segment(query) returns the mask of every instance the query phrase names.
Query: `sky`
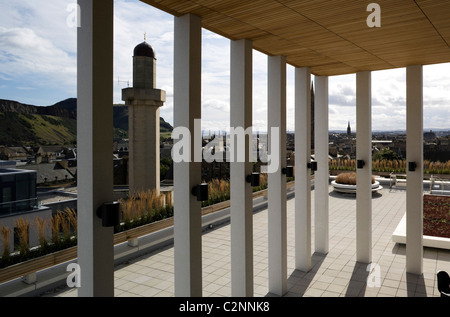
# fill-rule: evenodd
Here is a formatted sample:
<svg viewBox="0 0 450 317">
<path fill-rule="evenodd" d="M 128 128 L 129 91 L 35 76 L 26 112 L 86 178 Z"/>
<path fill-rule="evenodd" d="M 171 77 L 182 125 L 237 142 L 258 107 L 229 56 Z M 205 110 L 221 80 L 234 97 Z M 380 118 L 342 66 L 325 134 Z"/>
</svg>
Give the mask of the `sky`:
<svg viewBox="0 0 450 317">
<path fill-rule="evenodd" d="M 76 97 L 77 53 L 76 35 L 77 31 L 74 10 L 75 0 L 0 0 L 0 99 L 6 99 L 39 106 L 48 106 L 68 98 Z M 134 47 L 144 40 L 144 33 L 148 43 L 154 48 L 157 60 L 157 71 L 156 88 L 165 90 L 167 95 L 166 103 L 160 110 L 161 117 L 173 125 L 173 16 L 136 0 L 114 0 L 114 103 L 122 103 L 121 90 L 132 84 L 132 56 Z M 202 36 L 202 130 L 229 130 L 229 107 L 230 46 L 229 39 L 203 29 Z M 372 72 L 372 130 L 406 130 L 406 68 L 388 70 Z M 450 63 L 423 66 L 424 79 L 424 129 L 450 128 Z M 354 132 L 356 128 L 356 75 L 329 76 L 329 130 L 346 130 L 349 121 Z M 253 50 L 253 130 L 265 132 L 267 125 L 267 55 Z M 287 65 L 287 130 L 294 131 L 294 67 Z"/>
</svg>

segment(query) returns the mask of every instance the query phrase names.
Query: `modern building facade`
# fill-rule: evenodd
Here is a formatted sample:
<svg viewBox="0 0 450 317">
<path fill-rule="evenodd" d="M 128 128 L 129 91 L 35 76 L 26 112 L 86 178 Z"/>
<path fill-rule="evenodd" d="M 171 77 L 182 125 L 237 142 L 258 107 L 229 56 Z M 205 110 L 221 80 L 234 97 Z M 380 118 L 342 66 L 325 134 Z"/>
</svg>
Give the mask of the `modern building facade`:
<svg viewBox="0 0 450 317">
<path fill-rule="evenodd" d="M 30 170 L 0 168 L 0 225 L 10 230 L 9 250 L 15 250 L 15 243 L 18 239 L 16 234 L 17 222 L 20 218 L 29 223 L 34 222 L 37 216 L 43 219 L 50 219 L 52 215 L 51 209 L 47 207 L 39 205 L 36 188 L 36 171 Z M 34 246 L 38 245 L 38 234 L 36 230 L 30 226 L 29 231 L 29 242 L 30 246 Z M 0 240 L 0 250 L 3 250 L 3 241 Z"/>
<path fill-rule="evenodd" d="M 328 181 L 328 76 L 356 73 L 356 135 L 358 168 L 357 172 L 356 245 L 356 261 L 366 263 L 372 262 L 371 145 L 371 71 L 406 67 L 407 151 L 408 171 L 406 215 L 406 272 L 421 275 L 423 267 L 422 215 L 423 211 L 423 65 L 450 62 L 450 30 L 448 23 L 450 4 L 447 0 L 425 1 L 384 0 L 371 7 L 364 2 L 342 0 L 305 2 L 284 0 L 236 1 L 188 1 L 144 0 L 149 4 L 174 15 L 174 126 L 187 128 L 190 132 L 190 160 L 174 163 L 174 236 L 175 296 L 202 296 L 201 204 L 191 192 L 201 181 L 201 158 L 194 157 L 201 144 L 194 131 L 194 121 L 201 119 L 201 29 L 205 28 L 231 39 L 230 99 L 230 126 L 246 129 L 252 127 L 252 49 L 268 54 L 268 131 L 275 141 L 270 143 L 269 153 L 277 153 L 278 168 L 269 173 L 268 215 L 269 219 L 268 235 L 269 292 L 282 296 L 287 290 L 286 177 L 285 173 L 286 107 L 286 64 L 295 66 L 295 176 L 296 222 L 295 231 L 296 269 L 304 271 L 310 270 L 312 252 L 329 253 L 329 226 Z M 112 130 L 113 0 L 79 0 L 81 12 L 81 26 L 78 30 L 78 196 L 79 231 L 78 260 L 83 271 L 79 296 L 113 296 L 113 229 L 103 226 L 95 211 L 104 203 L 112 200 L 113 189 L 111 157 Z M 251 173 L 251 163 L 247 155 L 244 160 L 231 162 L 231 274 L 232 296 L 253 296 L 253 266 L 251 188 L 245 177 Z M 311 75 L 314 75 L 314 151 L 317 168 L 315 172 L 315 210 L 311 210 L 311 134 L 310 105 Z M 250 145 L 245 141 L 240 149 L 245 151 Z M 314 225 L 314 238 L 310 233 Z"/>
</svg>

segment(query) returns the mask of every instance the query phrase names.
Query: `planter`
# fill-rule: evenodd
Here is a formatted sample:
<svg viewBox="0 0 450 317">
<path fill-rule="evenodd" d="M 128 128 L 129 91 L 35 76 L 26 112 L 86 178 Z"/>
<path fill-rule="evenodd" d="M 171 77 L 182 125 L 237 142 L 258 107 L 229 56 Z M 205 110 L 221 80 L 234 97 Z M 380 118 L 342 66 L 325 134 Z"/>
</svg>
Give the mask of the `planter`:
<svg viewBox="0 0 450 317">
<path fill-rule="evenodd" d="M 333 187 L 334 191 L 344 193 L 356 193 L 356 185 L 345 184 L 337 183 L 334 179 L 331 183 L 331 184 Z M 372 184 L 371 188 L 372 192 L 377 192 L 377 191 L 382 189 L 383 188 L 378 181 L 376 181 Z"/>
<path fill-rule="evenodd" d="M 77 246 L 69 248 L 49 254 L 33 259 L 32 259 L 19 263 L 0 269 L 0 283 L 2 283 L 19 277 L 28 275 L 40 270 L 71 260 L 77 257 Z"/>
<path fill-rule="evenodd" d="M 448 238 L 438 237 L 426 235 L 423 235 L 423 247 L 429 247 L 450 250 L 450 239 Z M 392 241 L 396 243 L 406 244 L 406 213 L 405 213 L 392 235 Z"/>
<path fill-rule="evenodd" d="M 23 262 L 19 263 L 0 269 L 0 284 L 11 280 L 31 274 L 36 272 L 77 258 L 77 246 L 59 251 Z M 151 223 L 127 230 L 114 234 L 114 245 L 120 244 L 157 231 L 173 226 L 174 221 L 173 216 L 162 220 Z M 230 207 L 230 200 L 202 208 L 202 216 Z M 253 199 L 267 195 L 267 189 L 253 193 Z M 293 187 L 295 182 L 291 182 L 287 183 L 287 190 Z"/>
</svg>

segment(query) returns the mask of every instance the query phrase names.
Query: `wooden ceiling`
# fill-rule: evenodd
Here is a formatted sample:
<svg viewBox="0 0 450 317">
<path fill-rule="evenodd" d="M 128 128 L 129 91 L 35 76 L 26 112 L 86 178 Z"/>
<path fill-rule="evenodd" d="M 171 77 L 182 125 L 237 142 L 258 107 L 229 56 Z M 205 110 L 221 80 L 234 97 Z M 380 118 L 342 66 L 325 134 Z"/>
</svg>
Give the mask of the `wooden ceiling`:
<svg viewBox="0 0 450 317">
<path fill-rule="evenodd" d="M 367 70 L 378 70 L 395 68 L 418 64 L 424 65 L 450 62 L 450 0 L 375 0 L 371 1 L 357 0 L 140 0 L 175 16 L 191 13 L 202 17 L 202 27 L 233 40 L 246 38 L 252 40 L 255 49 L 269 55 L 285 55 L 288 63 L 297 67 L 309 66 L 313 75 L 338 75 Z M 368 27 L 366 19 L 372 12 L 366 11 L 368 3 L 379 3 L 381 11 L 381 27 Z"/>
</svg>

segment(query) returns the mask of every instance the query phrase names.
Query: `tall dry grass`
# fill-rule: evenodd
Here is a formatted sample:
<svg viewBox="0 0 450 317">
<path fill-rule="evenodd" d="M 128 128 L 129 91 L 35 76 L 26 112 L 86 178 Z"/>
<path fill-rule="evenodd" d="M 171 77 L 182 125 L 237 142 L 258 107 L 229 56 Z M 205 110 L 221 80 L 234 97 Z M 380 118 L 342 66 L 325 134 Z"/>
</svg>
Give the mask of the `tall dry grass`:
<svg viewBox="0 0 450 317">
<path fill-rule="evenodd" d="M 343 184 L 356 185 L 356 172 L 345 172 L 347 173 L 342 173 L 337 176 L 335 180 L 337 184 L 338 183 Z M 371 178 L 371 182 L 373 183 L 375 182 L 375 178 L 373 175 Z"/>
<path fill-rule="evenodd" d="M 2 259 L 8 259 L 10 255 L 10 233 L 11 235 L 10 229 L 2 224 L 2 226 L 0 230 L 0 235 L 3 245 Z"/>
<path fill-rule="evenodd" d="M 202 205 L 208 205 L 216 203 L 227 200 L 230 198 L 230 185 L 229 181 L 222 179 L 212 179 L 208 184 L 208 201 Z"/>
<path fill-rule="evenodd" d="M 156 190 L 145 190 L 130 196 L 124 199 L 119 199 L 121 214 L 121 222 L 126 225 L 131 224 L 143 224 L 159 220 L 164 217 L 163 213 L 166 213 L 168 209 L 172 208 L 172 192 L 158 194 Z"/>
<path fill-rule="evenodd" d="M 46 235 L 45 236 L 46 229 L 48 226 L 48 221 L 45 219 L 38 217 L 36 217 L 35 222 L 34 222 L 38 236 L 39 244 L 41 248 L 45 248 L 47 244 Z"/>
<path fill-rule="evenodd" d="M 51 231 L 51 242 L 55 245 L 59 245 L 61 241 L 60 236 L 60 229 L 61 219 L 58 214 L 52 216 L 50 223 Z"/>
<path fill-rule="evenodd" d="M 372 172 L 389 172 L 404 173 L 406 172 L 407 164 L 406 160 L 382 160 L 372 160 Z M 423 170 L 424 174 L 450 174 L 450 160 L 445 162 L 424 160 L 423 165 Z M 329 166 L 331 170 L 355 170 L 356 165 L 356 161 L 354 159 L 350 160 L 346 159 L 344 160 L 338 159 L 333 160 L 329 160 Z"/>
<path fill-rule="evenodd" d="M 51 242 L 56 245 L 60 245 L 63 243 L 67 243 L 71 241 L 72 237 L 76 237 L 77 231 L 77 214 L 75 210 L 70 208 L 65 208 L 65 210 L 63 211 L 58 210 L 56 214 L 53 215 L 50 221 L 51 235 Z"/>
<path fill-rule="evenodd" d="M 16 220 L 16 224 L 19 241 L 19 243 L 18 248 L 21 255 L 26 255 L 29 251 L 29 230 L 30 228 L 29 221 L 25 219 L 21 218 L 20 218 Z"/>
</svg>

